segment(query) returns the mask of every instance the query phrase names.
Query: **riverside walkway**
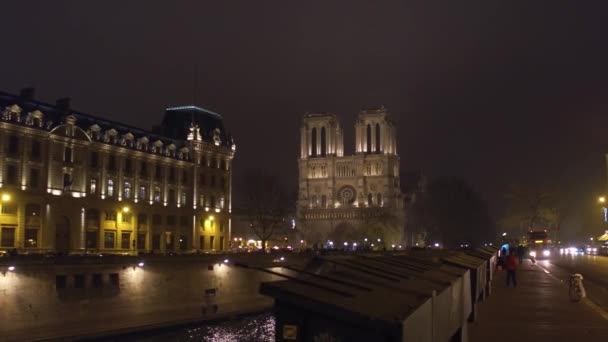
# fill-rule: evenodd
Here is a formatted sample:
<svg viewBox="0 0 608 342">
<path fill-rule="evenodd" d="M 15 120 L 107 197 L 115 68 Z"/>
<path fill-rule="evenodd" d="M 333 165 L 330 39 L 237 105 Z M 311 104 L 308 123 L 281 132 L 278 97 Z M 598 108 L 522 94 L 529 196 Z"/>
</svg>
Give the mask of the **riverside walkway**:
<svg viewBox="0 0 608 342">
<path fill-rule="evenodd" d="M 548 341 L 580 341 L 591 342 L 608 341 L 608 313 L 587 299 L 577 303 L 571 302 L 569 298 L 567 273 L 561 272 L 556 272 L 545 266 L 543 261 L 539 261 L 535 266 L 527 259 L 517 270 L 518 288 L 506 288 L 506 271 L 498 272 L 494 283 L 492 295 L 480 306 L 478 320 L 470 326 L 470 341 L 475 342 L 491 341 L 495 342 L 508 341 L 524 342 L 529 341 L 539 342 Z"/>
</svg>

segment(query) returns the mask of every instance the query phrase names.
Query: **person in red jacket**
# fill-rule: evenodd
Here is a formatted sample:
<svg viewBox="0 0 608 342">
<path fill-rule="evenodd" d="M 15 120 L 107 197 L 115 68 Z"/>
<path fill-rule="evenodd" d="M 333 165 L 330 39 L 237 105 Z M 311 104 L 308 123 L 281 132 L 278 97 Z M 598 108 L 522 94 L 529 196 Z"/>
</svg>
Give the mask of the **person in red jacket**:
<svg viewBox="0 0 608 342">
<path fill-rule="evenodd" d="M 513 284 L 513 288 L 517 286 L 516 275 L 516 271 L 518 263 L 517 262 L 517 257 L 516 259 L 514 248 L 511 248 L 508 255 L 507 255 L 505 263 L 505 267 L 507 271 L 507 286 L 508 288 L 512 280 Z"/>
</svg>

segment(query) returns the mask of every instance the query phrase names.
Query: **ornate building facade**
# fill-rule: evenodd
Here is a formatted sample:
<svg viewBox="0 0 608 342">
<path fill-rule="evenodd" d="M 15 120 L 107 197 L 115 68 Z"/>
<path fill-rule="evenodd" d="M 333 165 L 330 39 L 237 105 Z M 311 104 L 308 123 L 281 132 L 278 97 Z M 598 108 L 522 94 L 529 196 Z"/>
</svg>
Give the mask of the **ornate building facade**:
<svg viewBox="0 0 608 342">
<path fill-rule="evenodd" d="M 397 154 L 396 135 L 395 127 L 386 109 L 383 107 L 378 109 L 364 110 L 359 113 L 355 126 L 355 155 L 344 156 L 343 130 L 334 114 L 308 114 L 304 116 L 301 128 L 301 148 L 299 167 L 298 225 L 304 239 L 309 243 L 331 244 L 358 241 L 373 241 L 381 240 L 379 245 L 383 246 L 402 243 L 403 234 L 403 198 L 399 183 L 399 158 Z"/>
<path fill-rule="evenodd" d="M 222 118 L 219 114 L 194 106 L 167 108 L 161 125 L 152 132 L 71 110 L 68 99 L 58 100 L 55 106 L 34 100 L 33 89 L 29 88 L 16 95 L 0 92 L 0 251 L 15 250 L 22 253 L 57 252 L 63 253 L 88 252 L 131 254 L 138 252 L 183 252 L 197 250 L 209 251 L 226 249 L 230 238 L 230 226 L 232 161 L 235 153 L 235 142 L 225 131 Z"/>
</svg>

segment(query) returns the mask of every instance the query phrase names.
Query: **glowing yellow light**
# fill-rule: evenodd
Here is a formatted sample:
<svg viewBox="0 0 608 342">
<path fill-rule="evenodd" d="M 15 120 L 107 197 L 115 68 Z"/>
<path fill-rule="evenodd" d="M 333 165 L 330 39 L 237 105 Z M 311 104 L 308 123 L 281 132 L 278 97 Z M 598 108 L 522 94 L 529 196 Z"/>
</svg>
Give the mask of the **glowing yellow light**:
<svg viewBox="0 0 608 342">
<path fill-rule="evenodd" d="M 536 245 L 537 244 L 539 244 L 543 243 L 543 240 L 535 240 Z"/>
<path fill-rule="evenodd" d="M 1 196 L 3 202 L 7 202 L 11 200 L 11 196 L 8 194 L 2 194 L 2 198 Z"/>
<path fill-rule="evenodd" d="M 213 221 L 214 220 L 214 216 L 212 215 L 210 215 L 209 218 L 210 221 Z"/>
<path fill-rule="evenodd" d="M 606 200 L 604 196 L 602 196 L 598 198 L 598 202 L 601 203 L 605 203 Z"/>
<path fill-rule="evenodd" d="M 128 213 L 130 209 L 130 208 L 126 206 L 122 208 L 122 210 L 124 213 Z"/>
</svg>

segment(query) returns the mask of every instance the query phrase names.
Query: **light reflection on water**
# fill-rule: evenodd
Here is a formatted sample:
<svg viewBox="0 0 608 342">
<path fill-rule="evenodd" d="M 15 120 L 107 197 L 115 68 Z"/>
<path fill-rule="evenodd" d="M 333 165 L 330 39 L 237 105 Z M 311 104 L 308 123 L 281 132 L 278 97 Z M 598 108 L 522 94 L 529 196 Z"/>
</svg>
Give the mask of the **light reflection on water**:
<svg viewBox="0 0 608 342">
<path fill-rule="evenodd" d="M 146 342 L 166 341 L 193 342 L 250 342 L 270 342 L 274 341 L 275 329 L 275 318 L 271 312 L 252 316 L 244 316 L 237 319 L 219 322 L 210 323 L 196 327 L 189 327 L 157 333 L 153 335 L 130 338 L 129 341 Z"/>
</svg>

